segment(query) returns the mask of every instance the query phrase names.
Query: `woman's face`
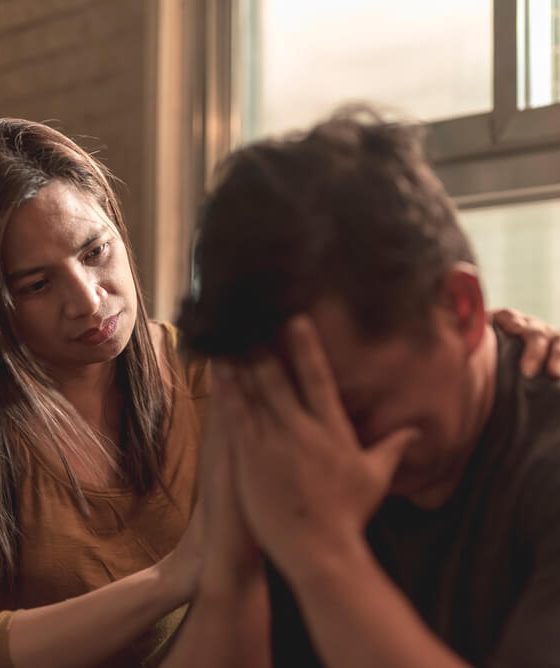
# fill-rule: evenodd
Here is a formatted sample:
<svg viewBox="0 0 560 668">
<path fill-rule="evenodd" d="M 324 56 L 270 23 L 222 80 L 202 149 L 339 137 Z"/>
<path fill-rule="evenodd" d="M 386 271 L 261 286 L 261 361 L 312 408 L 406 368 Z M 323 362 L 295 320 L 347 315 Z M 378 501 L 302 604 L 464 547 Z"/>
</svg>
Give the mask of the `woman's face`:
<svg viewBox="0 0 560 668">
<path fill-rule="evenodd" d="M 31 351 L 49 367 L 54 374 L 74 371 L 89 365 L 109 362 L 122 352 L 129 340 L 136 320 L 137 297 L 126 249 L 120 237 L 114 232 L 104 211 L 92 197 L 62 182 L 56 181 L 42 188 L 36 196 L 17 209 L 7 226 L 1 251 L 7 284 L 15 304 L 15 321 L 18 335 Z"/>
</svg>

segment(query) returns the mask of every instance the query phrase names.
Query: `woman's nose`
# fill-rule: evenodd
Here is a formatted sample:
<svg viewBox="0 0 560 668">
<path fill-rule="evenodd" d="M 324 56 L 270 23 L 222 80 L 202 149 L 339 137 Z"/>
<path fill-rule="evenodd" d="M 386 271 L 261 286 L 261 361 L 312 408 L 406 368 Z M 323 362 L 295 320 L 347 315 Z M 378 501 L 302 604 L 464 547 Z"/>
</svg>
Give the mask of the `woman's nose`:
<svg viewBox="0 0 560 668">
<path fill-rule="evenodd" d="M 64 308 L 65 315 L 71 319 L 94 315 L 98 312 L 102 302 L 107 295 L 106 291 L 98 282 L 95 277 L 92 277 L 85 274 L 79 275 L 74 275 L 67 286 L 65 297 Z"/>
</svg>

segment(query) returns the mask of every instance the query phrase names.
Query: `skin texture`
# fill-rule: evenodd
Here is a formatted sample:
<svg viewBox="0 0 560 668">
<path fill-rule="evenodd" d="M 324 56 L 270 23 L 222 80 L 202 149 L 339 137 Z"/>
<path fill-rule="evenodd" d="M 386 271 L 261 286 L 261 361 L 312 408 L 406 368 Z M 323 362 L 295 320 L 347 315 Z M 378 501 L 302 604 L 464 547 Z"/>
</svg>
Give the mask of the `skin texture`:
<svg viewBox="0 0 560 668">
<path fill-rule="evenodd" d="M 114 359 L 124 348 L 130 337 L 136 317 L 136 294 L 124 243 L 114 233 L 105 214 L 93 199 L 60 182 L 53 182 L 39 191 L 35 197 L 17 210 L 8 224 L 2 246 L 2 258 L 11 292 L 15 301 L 15 319 L 19 336 L 56 376 L 61 377 L 83 373 L 86 367 L 103 364 Z M 105 319 L 118 314 L 116 330 L 110 339 L 98 345 L 89 345 L 77 339 L 87 330 L 101 327 Z"/>
<path fill-rule="evenodd" d="M 473 358 L 480 356 L 479 343 L 484 336 L 490 349 L 495 349 L 495 334 L 481 322 L 471 324 L 459 322 L 460 315 L 438 305 L 432 311 L 433 342 L 417 344 L 408 334 L 397 335 L 385 341 L 374 342 L 363 339 L 356 331 L 351 317 L 339 301 L 325 299 L 312 310 L 312 318 L 333 375 L 333 380 L 346 415 L 361 445 L 367 449 L 389 433 L 404 427 L 415 427 L 419 435 L 416 444 L 406 452 L 389 489 L 390 493 L 408 496 L 419 505 L 437 505 L 446 498 L 457 482 L 490 410 L 494 391 L 492 368 L 473 363 Z M 460 276 L 468 290 L 472 288 L 470 274 Z"/>
<path fill-rule="evenodd" d="M 434 309 L 435 343 L 421 349 L 408 338 L 398 337 L 386 342 L 366 342 L 358 336 L 344 307 L 334 299 L 315 306 L 312 318 L 302 317 L 289 324 L 286 333 L 293 373 L 299 387 L 296 392 L 280 360 L 272 355 L 263 356 L 248 366 L 233 369 L 221 367 L 223 417 L 232 441 L 239 479 L 238 490 L 250 525 L 260 545 L 280 563 L 301 565 L 320 543 L 324 552 L 332 551 L 343 535 L 358 533 L 387 494 L 403 494 L 422 505 L 440 505 L 454 488 L 491 407 L 493 392 L 492 374 L 495 361 L 494 333 L 484 324 L 474 347 L 469 343 L 470 333 L 443 309 Z M 477 322 L 468 328 L 480 329 Z"/>
</svg>

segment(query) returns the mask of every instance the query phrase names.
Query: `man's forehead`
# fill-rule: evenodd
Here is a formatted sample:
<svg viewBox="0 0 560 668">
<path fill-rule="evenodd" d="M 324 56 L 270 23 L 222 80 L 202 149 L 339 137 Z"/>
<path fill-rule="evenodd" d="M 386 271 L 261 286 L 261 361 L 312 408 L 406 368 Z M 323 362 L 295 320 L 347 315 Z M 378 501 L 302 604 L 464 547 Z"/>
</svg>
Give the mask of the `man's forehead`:
<svg viewBox="0 0 560 668">
<path fill-rule="evenodd" d="M 310 313 L 320 341 L 334 377 L 339 393 L 345 402 L 354 403 L 366 392 L 370 395 L 387 393 L 395 383 L 395 371 L 401 366 L 405 366 L 411 348 L 404 337 L 381 341 L 366 340 L 358 332 L 348 311 L 339 300 L 326 299 L 316 305 Z"/>
</svg>

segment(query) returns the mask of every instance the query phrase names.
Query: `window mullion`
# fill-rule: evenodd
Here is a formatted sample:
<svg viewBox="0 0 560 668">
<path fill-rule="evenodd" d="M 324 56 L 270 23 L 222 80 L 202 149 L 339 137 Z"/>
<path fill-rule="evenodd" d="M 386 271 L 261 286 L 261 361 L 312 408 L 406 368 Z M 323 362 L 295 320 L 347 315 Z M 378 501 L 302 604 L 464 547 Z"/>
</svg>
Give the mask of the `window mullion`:
<svg viewBox="0 0 560 668">
<path fill-rule="evenodd" d="M 206 44 L 205 54 L 206 68 L 205 115 L 205 178 L 207 183 L 216 165 L 229 151 L 232 141 L 232 109 L 233 103 L 232 60 L 234 56 L 233 43 L 233 22 L 236 11 L 236 3 L 219 0 L 206 0 L 205 6 L 206 30 L 205 38 Z"/>
<path fill-rule="evenodd" d="M 494 0 L 494 64 L 493 68 L 494 76 L 494 101 L 493 124 L 494 138 L 498 141 L 517 110 L 517 2 L 513 0 Z"/>
</svg>

